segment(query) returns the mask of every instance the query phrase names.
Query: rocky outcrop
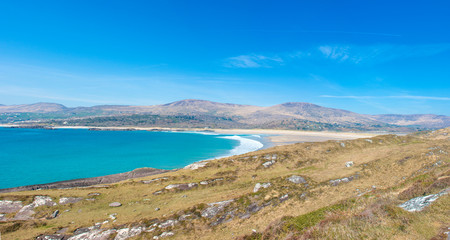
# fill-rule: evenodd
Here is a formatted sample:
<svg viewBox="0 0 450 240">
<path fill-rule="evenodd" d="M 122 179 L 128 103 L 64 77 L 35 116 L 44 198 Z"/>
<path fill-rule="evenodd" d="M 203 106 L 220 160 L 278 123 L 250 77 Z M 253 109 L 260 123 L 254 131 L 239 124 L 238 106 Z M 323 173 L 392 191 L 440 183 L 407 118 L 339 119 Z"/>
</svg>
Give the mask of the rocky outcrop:
<svg viewBox="0 0 450 240">
<path fill-rule="evenodd" d="M 67 204 L 71 204 L 76 203 L 82 200 L 83 200 L 83 198 L 77 197 L 63 197 L 59 199 L 59 204 L 63 205 Z"/>
<path fill-rule="evenodd" d="M 13 213 L 19 211 L 23 206 L 21 201 L 15 201 L 5 200 L 1 200 L 0 203 L 0 213 Z"/>
<path fill-rule="evenodd" d="M 332 186 L 336 186 L 342 183 L 347 183 L 351 181 L 353 181 L 353 180 L 358 178 L 358 175 L 354 175 L 354 176 L 347 177 L 339 179 L 331 180 L 329 181 Z"/>
<path fill-rule="evenodd" d="M 186 184 L 171 184 L 165 187 L 164 189 L 169 190 L 173 189 L 182 190 L 188 190 L 198 186 L 198 184 L 196 183 L 188 183 Z"/>
<path fill-rule="evenodd" d="M 346 162 L 345 165 L 347 167 L 351 167 L 355 164 L 354 163 L 353 161 L 348 161 L 350 162 Z"/>
<path fill-rule="evenodd" d="M 36 196 L 31 204 L 27 205 L 20 209 L 13 219 L 14 220 L 26 220 L 33 219 L 33 215 L 35 214 L 34 209 L 34 208 L 42 206 L 53 206 L 58 205 L 48 196 Z"/>
<path fill-rule="evenodd" d="M 204 210 L 201 214 L 202 217 L 208 218 L 212 218 L 225 209 L 225 207 L 232 203 L 235 200 L 231 199 L 233 200 L 220 201 L 222 202 L 208 203 L 209 207 Z"/>
<path fill-rule="evenodd" d="M 108 205 L 111 207 L 119 207 L 123 205 L 119 202 L 113 202 Z"/>
<path fill-rule="evenodd" d="M 440 197 L 449 193 L 450 192 L 450 188 L 448 188 L 436 194 L 433 194 L 425 196 L 418 197 L 411 199 L 408 201 L 398 206 L 410 212 L 421 211 L 426 207 L 436 200 Z"/>
<path fill-rule="evenodd" d="M 146 228 L 141 226 L 136 226 L 138 227 L 125 228 L 117 230 L 117 234 L 114 240 L 124 240 L 133 237 L 137 236 L 147 229 Z"/>
<path fill-rule="evenodd" d="M 298 184 L 303 183 L 307 183 L 305 179 L 303 177 L 295 175 L 290 176 L 292 177 L 287 178 L 287 180 L 293 183 Z"/>
<path fill-rule="evenodd" d="M 273 163 L 274 165 L 276 161 L 274 160 L 270 160 L 272 161 L 268 161 L 262 164 L 262 167 L 263 165 L 266 169 L 267 168 L 273 165 Z"/>
<path fill-rule="evenodd" d="M 269 181 L 268 183 L 264 183 L 260 184 L 262 183 L 257 183 L 254 188 L 253 191 L 254 193 L 258 192 L 261 188 L 267 188 L 271 186 L 271 184 Z"/>
<path fill-rule="evenodd" d="M 158 239 L 172 236 L 175 234 L 172 232 L 163 232 L 162 234 L 158 236 L 154 236 L 153 239 Z"/>
<path fill-rule="evenodd" d="M 195 170 L 206 166 L 209 163 L 206 161 L 203 161 L 199 162 L 193 163 L 184 167 L 184 169 L 186 169 Z"/>
<path fill-rule="evenodd" d="M 93 240 L 98 240 L 109 239 L 109 237 L 115 233 L 116 233 L 116 230 L 114 229 L 96 229 L 76 235 L 69 238 L 67 239 L 70 240 L 88 240 L 86 239 Z"/>
</svg>

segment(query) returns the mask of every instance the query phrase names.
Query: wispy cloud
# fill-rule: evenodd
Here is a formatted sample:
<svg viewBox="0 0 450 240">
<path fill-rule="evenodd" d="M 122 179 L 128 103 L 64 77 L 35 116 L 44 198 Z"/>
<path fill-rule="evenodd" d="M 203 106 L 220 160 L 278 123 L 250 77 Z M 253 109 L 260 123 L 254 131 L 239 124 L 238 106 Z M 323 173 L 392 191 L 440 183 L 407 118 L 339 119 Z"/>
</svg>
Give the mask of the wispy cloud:
<svg viewBox="0 0 450 240">
<path fill-rule="evenodd" d="M 411 45 L 382 44 L 370 45 L 345 45 L 336 44 L 332 45 L 323 45 L 310 48 L 281 53 L 277 53 L 270 56 L 259 54 L 242 55 L 225 59 L 224 67 L 233 68 L 268 68 L 276 66 L 294 64 L 301 60 L 330 60 L 339 63 L 364 64 L 378 64 L 400 59 L 423 57 L 431 56 L 445 52 L 450 51 L 450 44 L 433 44 Z"/>
<path fill-rule="evenodd" d="M 450 101 L 450 97 L 445 97 L 425 96 L 418 96 L 410 95 L 390 96 L 354 96 L 350 95 L 344 96 L 324 95 L 319 96 L 321 97 L 328 98 L 332 98 L 351 99 L 404 99 L 423 100 L 431 100 L 446 101 Z"/>
<path fill-rule="evenodd" d="M 319 46 L 318 50 L 322 55 L 323 57 L 341 62 L 345 61 L 357 64 L 362 63 L 375 63 L 393 61 L 391 60 L 415 57 L 423 57 L 435 55 L 450 50 L 450 44 L 439 44 L 417 45 L 399 45 L 385 44 L 383 45 L 327 45 Z"/>
<path fill-rule="evenodd" d="M 270 68 L 274 66 L 281 65 L 284 61 L 281 57 L 275 56 L 271 57 L 262 55 L 255 55 L 251 54 L 253 55 L 242 55 L 235 57 L 231 57 L 226 59 L 224 65 L 225 67 L 234 68 Z"/>
</svg>

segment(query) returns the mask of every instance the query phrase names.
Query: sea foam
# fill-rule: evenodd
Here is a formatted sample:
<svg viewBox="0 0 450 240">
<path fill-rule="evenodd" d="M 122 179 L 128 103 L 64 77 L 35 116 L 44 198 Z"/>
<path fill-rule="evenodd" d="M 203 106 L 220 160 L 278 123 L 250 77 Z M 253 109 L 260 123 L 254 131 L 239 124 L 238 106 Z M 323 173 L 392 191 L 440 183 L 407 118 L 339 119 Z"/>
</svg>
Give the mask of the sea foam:
<svg viewBox="0 0 450 240">
<path fill-rule="evenodd" d="M 239 145 L 233 149 L 228 152 L 227 154 L 217 157 L 218 158 L 228 157 L 231 156 L 243 154 L 261 149 L 264 145 L 261 142 L 243 137 L 235 135 L 236 136 L 223 136 L 218 138 L 221 138 L 235 140 L 239 140 Z"/>
</svg>

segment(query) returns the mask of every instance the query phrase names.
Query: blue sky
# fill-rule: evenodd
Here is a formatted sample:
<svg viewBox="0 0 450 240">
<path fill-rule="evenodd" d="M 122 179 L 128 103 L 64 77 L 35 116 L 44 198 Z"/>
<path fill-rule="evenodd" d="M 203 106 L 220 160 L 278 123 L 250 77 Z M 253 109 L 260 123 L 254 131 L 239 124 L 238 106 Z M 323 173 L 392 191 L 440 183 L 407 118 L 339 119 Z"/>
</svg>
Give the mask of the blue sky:
<svg viewBox="0 0 450 240">
<path fill-rule="evenodd" d="M 265 106 L 288 102 L 306 102 L 368 114 L 391 113 L 429 113 L 450 115 L 450 2 L 446 1 L 212 1 L 187 1 L 156 0 L 148 1 L 1 1 L 0 6 L 0 104 L 18 104 L 40 102 L 56 102 L 71 106 L 88 106 L 106 104 L 146 105 L 159 104 L 189 98 Z"/>
</svg>

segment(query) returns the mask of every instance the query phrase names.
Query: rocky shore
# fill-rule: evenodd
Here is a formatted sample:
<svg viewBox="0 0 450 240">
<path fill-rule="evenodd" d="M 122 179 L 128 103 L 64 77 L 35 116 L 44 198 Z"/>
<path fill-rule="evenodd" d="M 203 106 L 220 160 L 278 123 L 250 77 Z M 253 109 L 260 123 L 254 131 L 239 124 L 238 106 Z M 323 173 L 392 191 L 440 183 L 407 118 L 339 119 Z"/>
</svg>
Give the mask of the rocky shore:
<svg viewBox="0 0 450 240">
<path fill-rule="evenodd" d="M 103 176 L 97 177 L 77 179 L 57 182 L 45 184 L 40 184 L 24 186 L 16 187 L 12 188 L 0 189 L 0 193 L 4 193 L 22 191 L 38 190 L 53 189 L 67 188 L 82 187 L 87 187 L 95 185 L 104 184 L 108 184 L 130 179 L 144 177 L 158 174 L 168 172 L 171 170 L 166 170 L 151 168 L 140 168 L 132 171 L 122 173 Z"/>
</svg>

